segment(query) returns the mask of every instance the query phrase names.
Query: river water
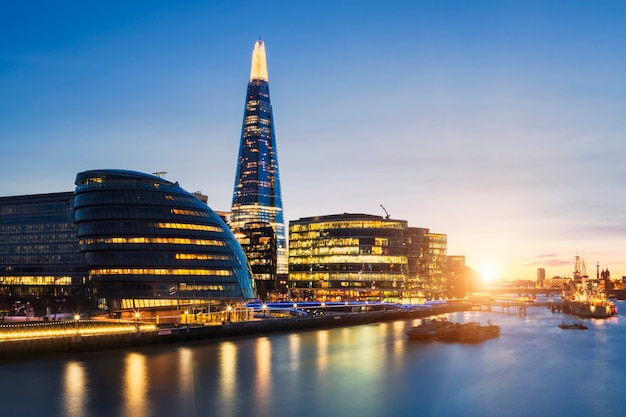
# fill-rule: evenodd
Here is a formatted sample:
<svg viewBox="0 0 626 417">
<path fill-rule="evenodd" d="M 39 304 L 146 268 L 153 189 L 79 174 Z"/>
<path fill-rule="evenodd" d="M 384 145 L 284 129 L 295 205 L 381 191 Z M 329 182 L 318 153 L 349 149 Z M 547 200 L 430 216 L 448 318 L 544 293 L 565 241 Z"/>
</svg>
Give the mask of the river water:
<svg viewBox="0 0 626 417">
<path fill-rule="evenodd" d="M 534 307 L 522 318 L 516 312 L 468 312 L 447 314 L 448 320 L 461 322 L 490 320 L 502 328 L 499 338 L 473 345 L 435 342 L 407 341 L 405 332 L 420 319 L 331 329 L 247 337 L 228 341 L 212 341 L 86 354 L 74 358 L 56 358 L 0 365 L 0 416 L 81 417 L 112 416 L 145 417 L 170 416 L 259 416 L 436 416 L 626 416 L 626 317 L 616 317 L 605 320 L 585 320 L 589 330 L 562 330 L 556 326 L 563 320 L 574 321 L 574 317 L 554 314 L 544 307 Z M 626 314 L 626 304 L 619 302 L 617 307 Z"/>
</svg>

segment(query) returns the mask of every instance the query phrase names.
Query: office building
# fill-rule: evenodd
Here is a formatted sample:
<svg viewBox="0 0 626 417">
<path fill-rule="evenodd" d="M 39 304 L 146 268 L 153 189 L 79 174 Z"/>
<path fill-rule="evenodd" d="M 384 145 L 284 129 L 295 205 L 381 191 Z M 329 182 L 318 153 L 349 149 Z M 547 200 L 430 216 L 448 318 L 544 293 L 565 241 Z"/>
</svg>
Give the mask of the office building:
<svg viewBox="0 0 626 417">
<path fill-rule="evenodd" d="M 333 301 L 342 300 L 399 299 L 407 284 L 408 266 L 405 242 L 406 221 L 389 219 L 374 215 L 344 214 L 309 217 L 289 222 L 289 272 L 288 287 L 292 297 L 303 299 L 327 299 Z"/>
<path fill-rule="evenodd" d="M 158 312 L 177 310 L 204 311 L 213 307 L 218 309 L 225 304 L 243 302 L 255 298 L 254 284 L 241 247 L 228 227 L 207 205 L 178 185 L 156 176 L 132 171 L 114 170 L 94 170 L 77 174 L 74 200 L 76 229 L 80 250 L 84 254 L 99 297 L 106 299 L 108 312 L 125 314 L 135 309 Z"/>
<path fill-rule="evenodd" d="M 277 253 L 277 265 L 278 273 L 285 273 L 287 269 L 287 245 L 283 212 L 275 132 L 269 88 L 264 41 L 258 40 L 255 45 L 252 56 L 250 79 L 248 84 L 234 187 L 231 211 L 230 226 L 233 231 L 243 229 L 247 223 L 264 222 L 270 224 L 276 233 Z"/>
<path fill-rule="evenodd" d="M 259 298 L 263 301 L 267 301 L 268 294 L 276 293 L 277 287 L 277 250 L 276 235 L 273 229 L 269 223 L 261 222 L 254 222 L 250 223 L 246 223 L 243 228 L 234 231 L 235 236 L 241 245 L 243 250 L 246 255 L 256 287 Z"/>
<path fill-rule="evenodd" d="M 88 269 L 83 256 L 79 251 L 74 227 L 73 192 L 54 193 L 18 196 L 0 198 L 0 311 L 5 314 L 25 315 L 28 311 L 33 315 L 40 315 L 76 310 L 81 307 L 88 308 L 91 298 L 91 288 L 88 278 Z"/>
</svg>

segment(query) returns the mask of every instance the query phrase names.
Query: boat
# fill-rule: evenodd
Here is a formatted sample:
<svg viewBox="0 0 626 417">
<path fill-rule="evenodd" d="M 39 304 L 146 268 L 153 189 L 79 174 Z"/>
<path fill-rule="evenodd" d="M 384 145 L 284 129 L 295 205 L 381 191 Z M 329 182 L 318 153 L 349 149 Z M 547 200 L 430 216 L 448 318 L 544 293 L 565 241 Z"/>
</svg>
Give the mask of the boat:
<svg viewBox="0 0 626 417">
<path fill-rule="evenodd" d="M 437 332 L 444 328 L 454 326 L 454 323 L 450 322 L 446 318 L 438 319 L 423 319 L 420 325 L 413 327 L 409 330 L 406 333 L 409 339 L 416 340 L 435 340 L 437 337 Z"/>
<path fill-rule="evenodd" d="M 462 323 L 453 323 L 444 319 L 438 321 L 434 319 L 432 320 L 424 320 L 419 326 L 415 326 L 406 333 L 410 340 L 434 340 L 448 342 L 454 342 L 477 343 L 499 336 L 499 326 L 493 325 L 490 321 L 486 327 L 477 322 Z"/>
<path fill-rule="evenodd" d="M 606 295 L 602 290 L 592 285 L 589 281 L 585 268 L 585 264 L 577 254 L 575 258 L 574 281 L 575 288 L 571 291 L 563 291 L 563 313 L 576 315 L 581 317 L 598 318 L 609 318 L 618 314 L 617 307 Z"/>
<path fill-rule="evenodd" d="M 583 321 L 580 322 L 569 323 L 563 322 L 557 326 L 560 328 L 563 329 L 572 329 L 585 330 L 589 328 L 581 322 Z"/>
</svg>

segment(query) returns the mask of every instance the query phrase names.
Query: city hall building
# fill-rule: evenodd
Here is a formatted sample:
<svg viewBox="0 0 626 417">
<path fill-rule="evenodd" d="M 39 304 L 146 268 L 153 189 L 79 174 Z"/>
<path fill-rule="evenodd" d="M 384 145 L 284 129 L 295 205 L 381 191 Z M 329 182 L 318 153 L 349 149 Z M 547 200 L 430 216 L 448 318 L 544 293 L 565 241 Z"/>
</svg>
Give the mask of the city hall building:
<svg viewBox="0 0 626 417">
<path fill-rule="evenodd" d="M 227 306 L 245 302 L 256 297 L 254 282 L 242 248 L 225 222 L 203 202 L 174 183 L 153 175 L 123 170 L 96 170 L 83 172 L 76 176 L 76 191 L 0 198 L 0 314 L 34 316 L 59 313 L 74 313 L 99 308 L 125 315 L 141 309 L 143 316 L 163 311 L 180 312 L 217 311 Z"/>
<path fill-rule="evenodd" d="M 145 311 L 183 311 L 196 312 L 210 310 L 212 305 L 218 309 L 227 304 L 255 299 L 255 287 L 244 253 L 232 232 L 220 217 L 198 198 L 182 189 L 179 185 L 157 176 L 132 171 L 116 170 L 93 170 L 77 174 L 74 203 L 77 238 L 99 297 L 105 298 L 110 312 L 123 312 L 138 309 Z"/>
</svg>

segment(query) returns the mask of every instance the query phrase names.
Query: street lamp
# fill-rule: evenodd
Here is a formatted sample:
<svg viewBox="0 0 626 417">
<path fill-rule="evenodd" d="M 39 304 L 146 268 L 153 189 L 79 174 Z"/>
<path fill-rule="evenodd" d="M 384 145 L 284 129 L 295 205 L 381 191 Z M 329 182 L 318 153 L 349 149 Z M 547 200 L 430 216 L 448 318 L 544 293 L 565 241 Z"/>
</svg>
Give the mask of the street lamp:
<svg viewBox="0 0 626 417">
<path fill-rule="evenodd" d="M 134 315 L 135 327 L 138 332 L 139 330 L 139 322 L 140 314 L 139 312 L 135 312 Z"/>
<path fill-rule="evenodd" d="M 228 322 L 232 321 L 231 320 L 231 312 L 232 308 L 229 304 L 227 307 L 228 317 Z"/>
<path fill-rule="evenodd" d="M 80 315 L 79 314 L 75 314 L 74 316 L 75 326 L 75 331 L 78 336 L 78 323 L 80 319 Z"/>
<path fill-rule="evenodd" d="M 262 304 L 263 315 L 264 319 L 266 316 L 267 306 L 266 304 Z"/>
</svg>

